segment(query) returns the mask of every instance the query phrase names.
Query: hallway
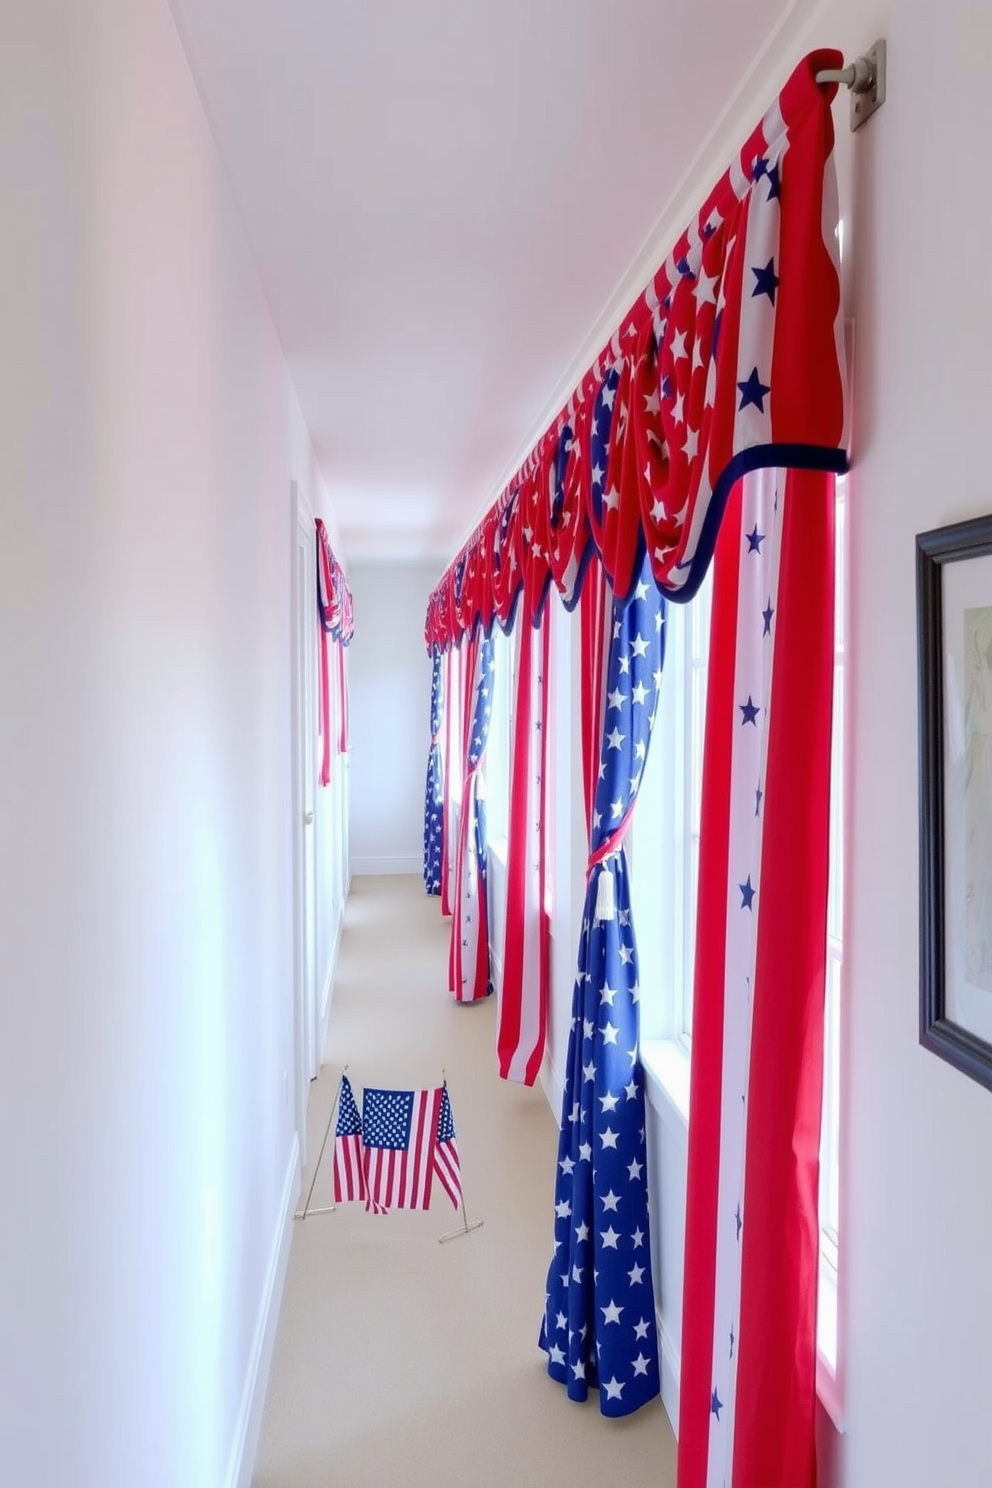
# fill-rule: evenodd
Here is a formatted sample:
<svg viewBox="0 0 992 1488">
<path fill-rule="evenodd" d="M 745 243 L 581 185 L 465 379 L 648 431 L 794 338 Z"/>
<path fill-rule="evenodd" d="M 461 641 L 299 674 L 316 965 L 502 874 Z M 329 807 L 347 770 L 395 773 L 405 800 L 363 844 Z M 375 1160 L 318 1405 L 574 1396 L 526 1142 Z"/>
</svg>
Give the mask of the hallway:
<svg viewBox="0 0 992 1488">
<path fill-rule="evenodd" d="M 551 1240 L 556 1128 L 543 1092 L 501 1082 L 495 1074 L 493 1003 L 455 1005 L 446 992 L 448 923 L 415 877 L 356 877 L 348 900 L 323 1069 L 311 1092 L 305 1196 L 344 1062 L 359 1098 L 362 1084 L 406 1088 L 437 1084 L 445 1067 L 459 1143 L 468 1219 L 484 1219 L 483 1228 L 443 1246 L 436 1238 L 459 1223 L 442 1193 L 428 1213 L 394 1212 L 376 1219 L 356 1204 L 296 1224 L 252 1488 L 486 1488 L 486 1484 L 539 1488 L 603 1483 L 621 1467 L 624 1480 L 665 1488 L 674 1481 L 675 1443 L 660 1400 L 626 1420 L 605 1420 L 593 1399 L 579 1407 L 548 1379 L 536 1344 Z M 329 1139 L 311 1203 L 318 1208 L 330 1203 L 331 1143 Z"/>
</svg>

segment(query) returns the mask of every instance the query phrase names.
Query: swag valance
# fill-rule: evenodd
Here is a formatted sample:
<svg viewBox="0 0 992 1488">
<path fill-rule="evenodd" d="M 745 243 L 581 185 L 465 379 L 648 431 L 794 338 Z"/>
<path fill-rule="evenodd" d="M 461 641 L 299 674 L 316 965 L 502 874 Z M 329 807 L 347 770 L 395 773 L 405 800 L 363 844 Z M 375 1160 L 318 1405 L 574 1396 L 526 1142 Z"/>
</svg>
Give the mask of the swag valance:
<svg viewBox="0 0 992 1488">
<path fill-rule="evenodd" d="M 317 598 L 320 651 L 320 729 L 322 741 L 322 754 L 319 779 L 322 786 L 329 786 L 331 779 L 333 750 L 331 732 L 332 692 L 330 672 L 329 643 L 333 642 L 336 648 L 338 673 L 337 696 L 338 717 L 337 746 L 339 754 L 348 750 L 348 700 L 345 655 L 344 649 L 351 641 L 354 631 L 354 617 L 352 596 L 343 571 L 331 547 L 324 522 L 318 517 L 315 521 L 317 560 Z"/>
<path fill-rule="evenodd" d="M 318 598 L 321 629 L 342 645 L 347 645 L 352 639 L 354 631 L 354 617 L 352 596 L 343 571 L 332 549 L 324 522 L 318 517 L 315 522 L 317 538 Z"/>
<path fill-rule="evenodd" d="M 820 49 L 805 58 L 561 411 L 445 573 L 429 601 L 425 632 L 428 649 L 444 649 L 467 632 L 511 627 L 521 596 L 527 618 L 534 621 L 553 582 L 567 608 L 575 607 L 588 561 L 599 560 L 617 601 L 627 601 L 646 557 L 658 587 L 675 600 L 691 599 L 709 566 L 728 494 L 741 475 L 764 466 L 843 471 L 846 467 L 845 385 L 830 105 L 837 85 L 817 85 L 816 72 L 842 66 L 841 53 Z"/>
</svg>

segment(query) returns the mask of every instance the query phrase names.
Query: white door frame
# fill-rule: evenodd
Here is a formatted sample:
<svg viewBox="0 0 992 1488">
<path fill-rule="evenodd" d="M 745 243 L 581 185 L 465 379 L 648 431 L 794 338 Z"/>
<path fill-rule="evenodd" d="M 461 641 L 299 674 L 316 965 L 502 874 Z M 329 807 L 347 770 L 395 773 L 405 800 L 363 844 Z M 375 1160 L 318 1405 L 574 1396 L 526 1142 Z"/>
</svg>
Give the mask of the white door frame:
<svg viewBox="0 0 992 1488">
<path fill-rule="evenodd" d="M 315 866 L 316 862 L 316 689 L 317 657 L 316 534 L 313 514 L 296 481 L 290 483 L 291 531 L 291 572 L 293 815 L 295 1112 L 302 1164 L 305 1160 L 306 1116 L 310 1082 L 317 1074 L 320 1066 L 319 1011 L 316 970 Z"/>
</svg>

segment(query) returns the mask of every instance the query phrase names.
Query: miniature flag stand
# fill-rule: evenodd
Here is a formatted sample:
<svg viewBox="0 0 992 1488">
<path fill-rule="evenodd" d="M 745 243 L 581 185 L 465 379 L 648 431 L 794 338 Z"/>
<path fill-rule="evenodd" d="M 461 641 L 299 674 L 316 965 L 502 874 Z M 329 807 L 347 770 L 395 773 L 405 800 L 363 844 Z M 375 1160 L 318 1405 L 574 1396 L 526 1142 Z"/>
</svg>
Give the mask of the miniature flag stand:
<svg viewBox="0 0 992 1488">
<path fill-rule="evenodd" d="M 325 1130 L 320 1150 L 305 1204 L 303 1209 L 295 1211 L 294 1218 L 304 1220 L 310 1215 L 315 1215 L 336 1212 L 337 1204 L 333 1203 L 329 1206 L 311 1209 L 310 1204 L 325 1151 L 330 1130 L 340 1098 L 348 1067 L 345 1065 L 337 1087 Z"/>
<path fill-rule="evenodd" d="M 345 1066 L 342 1072 L 304 1208 L 293 1216 L 304 1220 L 312 1214 L 335 1212 L 339 1202 L 363 1201 L 367 1212 L 383 1214 L 394 1208 L 429 1209 L 436 1179 L 463 1217 L 462 1227 L 438 1237 L 441 1244 L 481 1227 L 483 1221 L 468 1222 L 464 1199 L 459 1156 L 445 1074 L 441 1087 L 417 1091 L 400 1091 L 365 1088 L 360 1112 Z M 333 1205 L 312 1210 L 310 1204 L 336 1111 L 337 1115 L 333 1153 Z"/>
</svg>

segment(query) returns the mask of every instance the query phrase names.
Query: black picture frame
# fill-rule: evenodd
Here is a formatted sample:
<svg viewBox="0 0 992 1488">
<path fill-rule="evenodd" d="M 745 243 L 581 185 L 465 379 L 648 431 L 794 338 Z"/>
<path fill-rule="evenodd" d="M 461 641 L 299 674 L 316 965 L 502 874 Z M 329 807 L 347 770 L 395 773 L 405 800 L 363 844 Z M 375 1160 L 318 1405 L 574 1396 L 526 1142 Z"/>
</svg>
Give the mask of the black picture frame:
<svg viewBox="0 0 992 1488">
<path fill-rule="evenodd" d="M 971 1027 L 948 1016 L 949 980 L 965 949 L 949 944 L 947 890 L 951 856 L 960 849 L 948 840 L 948 762 L 946 755 L 948 688 L 945 660 L 951 627 L 947 625 L 949 601 L 944 578 L 949 565 L 966 564 L 992 555 L 992 513 L 916 535 L 916 581 L 919 697 L 920 925 L 920 978 L 919 1043 L 992 1091 L 992 1044 Z M 988 589 L 988 605 L 992 613 L 992 581 Z M 950 831 L 957 830 L 954 811 Z M 961 622 L 968 611 L 960 606 Z"/>
</svg>

